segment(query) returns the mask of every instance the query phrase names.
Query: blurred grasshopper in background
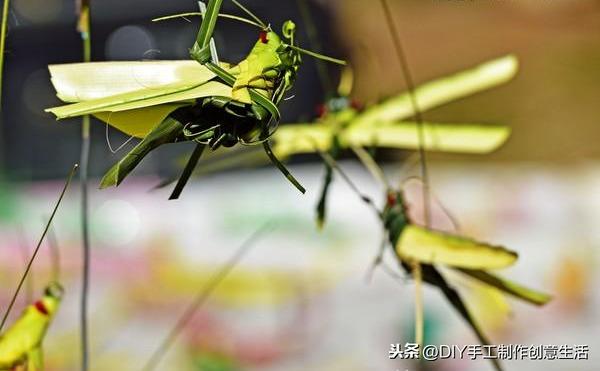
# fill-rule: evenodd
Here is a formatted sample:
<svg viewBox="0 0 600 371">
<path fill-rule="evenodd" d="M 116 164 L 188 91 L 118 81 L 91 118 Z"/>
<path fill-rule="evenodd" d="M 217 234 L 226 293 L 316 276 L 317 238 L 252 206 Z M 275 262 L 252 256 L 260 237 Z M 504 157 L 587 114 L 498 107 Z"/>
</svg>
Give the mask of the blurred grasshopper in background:
<svg viewBox="0 0 600 371">
<path fill-rule="evenodd" d="M 482 344 L 491 344 L 473 318 L 458 291 L 450 285 L 435 265 L 439 264 L 452 269 L 502 292 L 534 305 L 543 305 L 551 301 L 551 296 L 528 288 L 504 278 L 494 275 L 487 271 L 505 268 L 514 264 L 518 257 L 517 253 L 500 246 L 496 246 L 457 235 L 433 230 L 417 225 L 409 216 L 408 204 L 403 191 L 393 189 L 386 184 L 385 198 L 387 202 L 381 211 L 370 198 L 359 192 L 357 188 L 343 172 L 330 155 L 324 153 L 323 156 L 328 165 L 338 170 L 361 199 L 375 210 L 384 228 L 385 233 L 380 250 L 371 269 L 382 263 L 386 246 L 390 246 L 400 268 L 411 276 L 413 271 L 411 265 L 416 262 L 420 264 L 423 281 L 439 289 L 454 308 L 469 325 Z M 370 171 L 378 178 L 382 180 L 383 172 L 368 155 L 367 151 L 362 151 L 359 157 Z M 497 359 L 491 359 L 496 369 L 501 369 Z"/>
<path fill-rule="evenodd" d="M 342 150 L 366 147 L 375 148 L 418 149 L 418 123 L 403 121 L 414 115 L 409 93 L 403 93 L 362 109 L 349 98 L 353 83 L 351 71 L 347 69 L 343 72 L 336 95 L 329 99 L 321 106 L 320 115 L 314 122 L 282 125 L 272 136 L 274 153 L 277 157 L 285 159 L 297 154 L 320 151 L 327 152 L 336 160 Z M 464 71 L 425 83 L 415 89 L 414 94 L 421 110 L 427 110 L 508 82 L 516 74 L 518 67 L 517 59 L 512 54 L 484 63 Z M 488 153 L 497 149 L 506 141 L 510 134 L 510 128 L 506 126 L 462 123 L 433 123 L 429 122 L 422 125 L 425 136 L 424 149 L 430 151 L 476 154 Z M 247 151 L 238 151 L 226 157 L 215 157 L 215 161 L 199 170 L 203 172 L 236 166 L 242 163 L 256 162 L 256 158 Z M 317 207 L 317 223 L 322 228 L 325 218 L 327 192 L 333 176 L 330 166 L 325 164 L 326 170 L 323 188 Z M 166 185 L 174 180 L 169 180 L 161 184 Z"/>
<path fill-rule="evenodd" d="M 59 307 L 63 292 L 63 288 L 60 284 L 53 282 L 45 289 L 44 296 L 39 300 L 28 306 L 17 320 L 4 333 L 0 335 L 0 370 L 13 370 L 20 366 L 26 366 L 27 371 L 36 371 L 43 370 L 43 362 L 42 343 L 49 325 L 53 319 Z"/>
<path fill-rule="evenodd" d="M 43 370 L 43 364 L 42 343 L 49 325 L 58 310 L 63 294 L 63 288 L 58 282 L 60 271 L 60 259 L 57 246 L 53 237 L 50 241 L 50 246 L 53 251 L 52 257 L 53 261 L 53 277 L 51 283 L 47 286 L 41 299 L 26 307 L 22 314 L 6 331 L 2 332 L 21 289 L 31 270 L 32 265 L 35 259 L 73 177 L 78 167 L 77 163 L 72 169 L 68 176 L 64 186 L 47 222 L 42 234 L 28 262 L 9 304 L 4 312 L 0 322 L 0 370 L 14 370 L 18 367 L 25 366 L 28 371 Z"/>
<path fill-rule="evenodd" d="M 277 128 L 280 116 L 277 106 L 294 83 L 301 61 L 301 54 L 306 54 L 342 65 L 346 62 L 323 56 L 300 48 L 295 43 L 295 23 L 286 20 L 282 28 L 283 40 L 269 27 L 236 1 L 232 1 L 253 17 L 255 21 L 219 13 L 222 0 L 209 0 L 207 11 L 200 13 L 203 19 L 197 40 L 190 52 L 193 61 L 131 62 L 109 62 L 59 65 L 49 66 L 52 82 L 60 99 L 73 104 L 47 109 L 59 119 L 91 114 L 129 135 L 143 140 L 107 172 L 101 182 L 100 188 L 119 185 L 147 154 L 162 144 L 183 141 L 193 141 L 198 144 L 170 198 L 177 198 L 207 145 L 212 150 L 237 144 L 262 144 L 269 158 L 301 193 L 306 191 L 273 154 L 268 141 Z M 258 40 L 246 58 L 237 64 L 219 63 L 210 43 L 217 16 L 231 18 L 260 27 Z"/>
<path fill-rule="evenodd" d="M 349 97 L 352 87 L 352 75 L 347 68 L 342 75 L 337 95 L 331 98 L 319 108 L 320 116 L 315 123 L 286 126 L 274 137 L 276 154 L 281 157 L 303 152 L 326 151 L 336 160 L 344 149 L 362 147 L 378 147 L 404 149 L 418 149 L 418 127 L 416 122 L 399 122 L 415 114 L 408 93 L 402 94 L 362 110 Z M 485 63 L 461 73 L 425 84 L 417 89 L 416 94 L 420 108 L 427 109 L 446 103 L 450 101 L 505 82 L 512 78 L 517 70 L 517 62 L 515 56 L 508 56 Z M 464 153 L 487 153 L 496 149 L 504 143 L 510 134 L 510 129 L 505 126 L 462 124 L 443 124 L 425 123 L 423 126 L 425 141 L 423 146 L 425 150 Z M 320 198 L 317 205 L 317 225 L 322 228 L 325 220 L 327 193 L 333 177 L 332 168 L 326 164 L 324 182 Z"/>
</svg>

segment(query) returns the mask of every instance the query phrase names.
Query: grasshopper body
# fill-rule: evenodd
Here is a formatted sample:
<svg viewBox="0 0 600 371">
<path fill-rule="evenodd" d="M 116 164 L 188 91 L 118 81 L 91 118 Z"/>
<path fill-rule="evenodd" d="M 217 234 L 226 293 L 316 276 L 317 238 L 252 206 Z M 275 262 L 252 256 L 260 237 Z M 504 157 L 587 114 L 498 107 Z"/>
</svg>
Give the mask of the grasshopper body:
<svg viewBox="0 0 600 371">
<path fill-rule="evenodd" d="M 28 371 L 36 371 L 43 370 L 42 342 L 45 336 L 48 327 L 58 309 L 61 299 L 63 291 L 62 287 L 57 283 L 52 283 L 46 288 L 44 296 L 39 300 L 33 304 L 28 306 L 17 320 L 0 337 L 0 370 L 11 370 L 19 366 L 26 365 Z"/>
<path fill-rule="evenodd" d="M 503 248 L 483 243 L 470 239 L 430 230 L 414 225 L 408 216 L 406 203 L 402 192 L 389 189 L 385 207 L 380 215 L 386 231 L 389 245 L 395 249 L 394 253 L 401 268 L 410 275 L 412 271 L 411 260 L 420 263 L 423 281 L 438 288 L 454 308 L 469 325 L 482 344 L 491 344 L 473 318 L 458 291 L 451 286 L 440 272 L 434 265 L 438 263 L 447 266 L 517 298 L 536 305 L 542 305 L 550 301 L 551 297 L 543 293 L 532 290 L 505 279 L 500 278 L 487 272 L 488 269 L 502 268 L 513 264 L 517 258 L 517 254 Z M 496 368 L 501 369 L 496 359 L 492 359 Z M 376 262 L 382 261 L 379 255 Z"/>
</svg>

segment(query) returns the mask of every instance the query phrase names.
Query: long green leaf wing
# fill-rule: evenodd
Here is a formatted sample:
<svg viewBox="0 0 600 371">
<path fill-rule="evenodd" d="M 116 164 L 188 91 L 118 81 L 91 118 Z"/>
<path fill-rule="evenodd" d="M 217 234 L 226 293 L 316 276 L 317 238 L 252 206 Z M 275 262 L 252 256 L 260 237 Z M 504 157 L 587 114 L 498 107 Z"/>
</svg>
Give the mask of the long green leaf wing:
<svg viewBox="0 0 600 371">
<path fill-rule="evenodd" d="M 518 65 L 516 57 L 512 55 L 507 56 L 484 63 L 470 69 L 426 83 L 417 87 L 414 92 L 419 109 L 424 111 L 452 101 L 502 84 L 510 80 L 517 73 Z M 395 121 L 404 119 L 414 115 L 414 111 L 409 94 L 404 93 L 368 108 L 354 120 L 353 125 L 380 125 L 391 124 Z"/>
<path fill-rule="evenodd" d="M 416 225 L 407 225 L 403 231 L 395 248 L 400 258 L 404 260 L 414 260 L 421 263 L 430 264 L 441 264 L 454 267 L 473 269 L 495 269 L 508 267 L 516 262 L 518 254 L 503 247 L 480 242 L 467 238 L 430 230 Z"/>
<path fill-rule="evenodd" d="M 509 127 L 500 125 L 487 125 L 446 123 L 442 124 L 434 123 L 423 123 L 424 140 L 423 148 L 428 151 L 452 152 L 461 153 L 488 153 L 497 149 L 507 141 L 511 131 Z M 340 141 L 346 146 L 369 146 L 402 149 L 419 149 L 418 124 L 413 122 L 400 122 L 392 125 L 371 127 L 367 126 L 352 126 L 342 132 Z"/>
<path fill-rule="evenodd" d="M 430 151 L 465 153 L 488 153 L 498 148 L 506 141 L 510 134 L 510 128 L 499 125 L 466 124 L 448 123 L 425 123 L 423 127 L 425 136 L 424 149 Z M 339 141 L 341 146 L 345 148 L 355 146 L 382 147 L 400 149 L 418 149 L 418 127 L 416 123 L 408 122 L 399 122 L 392 125 L 371 127 L 361 126 L 353 126 L 339 133 Z M 317 150 L 326 151 L 330 149 L 334 132 L 332 126 L 324 124 L 295 124 L 281 126 L 273 136 L 274 150 L 277 155 L 283 157 L 301 153 L 311 153 Z"/>
<path fill-rule="evenodd" d="M 53 86 L 57 92 L 58 98 L 65 102 L 78 102 L 98 99 L 143 89 L 160 89 L 165 86 L 180 84 L 192 86 L 214 79 L 215 74 L 205 67 L 194 61 L 188 61 L 148 61 L 79 63 L 52 65 L 48 66 Z"/>
<path fill-rule="evenodd" d="M 186 102 L 192 105 L 194 99 L 202 97 L 213 96 L 218 96 L 231 97 L 231 87 L 217 81 L 210 81 L 197 84 L 183 84 L 179 83 L 158 88 L 147 88 L 92 100 L 89 100 L 62 106 L 46 109 L 46 111 L 55 114 L 59 119 L 103 112 L 116 112 L 144 108 L 157 105 L 178 102 Z"/>
<path fill-rule="evenodd" d="M 274 143 L 273 150 L 277 157 L 284 158 L 294 154 L 305 153 L 312 153 L 318 151 L 328 151 L 331 145 L 334 132 L 331 126 L 319 124 L 296 124 L 280 126 L 274 134 L 272 138 Z"/>
<path fill-rule="evenodd" d="M 138 138 L 143 138 L 155 127 L 160 123 L 172 112 L 177 109 L 186 105 L 186 103 L 173 103 L 171 104 L 165 104 L 137 109 L 115 112 L 103 112 L 95 113 L 94 116 L 121 131 L 128 135 Z"/>
</svg>

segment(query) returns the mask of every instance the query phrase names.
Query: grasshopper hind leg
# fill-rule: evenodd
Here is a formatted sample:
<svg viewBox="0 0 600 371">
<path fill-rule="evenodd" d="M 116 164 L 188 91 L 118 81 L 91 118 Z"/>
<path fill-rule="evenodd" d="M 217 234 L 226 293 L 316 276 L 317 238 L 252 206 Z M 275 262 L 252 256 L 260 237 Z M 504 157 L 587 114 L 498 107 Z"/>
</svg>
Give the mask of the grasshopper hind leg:
<svg viewBox="0 0 600 371">
<path fill-rule="evenodd" d="M 197 144 L 184 169 L 178 181 L 169 198 L 169 200 L 178 199 L 183 189 L 187 183 L 197 165 L 200 158 L 206 146 L 207 145 L 201 144 Z"/>
<path fill-rule="evenodd" d="M 285 166 L 274 154 L 267 140 L 263 142 L 263 147 L 267 155 L 271 161 L 281 172 L 300 192 L 304 194 L 306 190 L 299 182 L 289 171 Z"/>
<path fill-rule="evenodd" d="M 175 141 L 182 131 L 184 126 L 177 120 L 171 117 L 168 117 L 159 124 L 139 143 L 107 172 L 101 180 L 100 188 L 106 188 L 112 186 L 118 186 L 125 178 L 143 159 L 146 155 L 156 148 L 163 144 Z"/>
</svg>

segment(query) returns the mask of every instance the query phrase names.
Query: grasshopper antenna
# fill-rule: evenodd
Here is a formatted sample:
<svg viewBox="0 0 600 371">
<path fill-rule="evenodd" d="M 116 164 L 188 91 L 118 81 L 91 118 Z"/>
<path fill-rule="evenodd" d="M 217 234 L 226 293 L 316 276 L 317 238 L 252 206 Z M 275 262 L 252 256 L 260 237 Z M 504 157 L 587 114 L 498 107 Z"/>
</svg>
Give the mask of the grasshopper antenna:
<svg viewBox="0 0 600 371">
<path fill-rule="evenodd" d="M 447 217 L 451 224 L 453 229 L 458 233 L 461 229 L 460 224 L 458 220 L 454 214 L 443 204 L 439 198 L 434 192 L 429 192 L 432 199 L 441 209 L 444 214 Z M 401 185 L 401 189 L 404 189 L 409 182 L 417 182 L 423 185 L 423 180 L 418 176 L 410 176 L 402 181 Z"/>
<path fill-rule="evenodd" d="M 212 278 L 197 294 L 195 298 L 181 315 L 174 326 L 157 349 L 153 353 L 143 368 L 142 371 L 152 371 L 157 367 L 160 361 L 181 332 L 193 317 L 198 309 L 203 305 L 215 289 L 225 278 L 230 272 L 265 233 L 273 228 L 271 222 L 267 222 L 264 226 L 257 230 L 244 241 L 230 258 Z"/>
<path fill-rule="evenodd" d="M 153 22 L 156 22 L 180 18 L 184 19 L 188 19 L 185 17 L 198 16 L 203 16 L 207 13 L 204 10 L 199 12 L 189 12 L 160 17 L 152 19 Z M 224 18 L 234 20 L 254 26 L 261 29 L 264 29 L 263 25 L 260 24 L 248 19 L 230 14 L 220 13 L 217 17 Z"/>
<path fill-rule="evenodd" d="M 239 2 L 236 0 L 230 0 L 238 7 L 255 21 L 264 29 L 267 29 L 268 27 L 264 22 L 248 9 Z"/>
<path fill-rule="evenodd" d="M 0 323 L 0 333 L 4 326 L 17 298 L 20 291 L 28 275 L 39 250 L 59 207 L 66 192 L 71 182 L 72 178 L 78 167 L 77 163 L 71 170 L 56 204 L 55 205 L 41 236 L 28 262 L 24 272 L 20 280 Z"/>
<path fill-rule="evenodd" d="M 386 21 L 390 30 L 396 54 L 402 68 L 406 83 L 414 115 L 418 128 L 419 146 L 418 150 L 421 161 L 421 176 L 424 184 L 423 199 L 425 224 L 426 228 L 431 228 L 430 203 L 429 189 L 430 187 L 429 177 L 424 146 L 424 136 L 423 119 L 414 92 L 414 85 L 404 50 L 393 18 L 387 0 L 380 0 L 385 14 Z M 415 283 L 415 339 L 417 344 L 423 345 L 424 318 L 423 311 L 422 284 L 422 273 L 420 264 L 417 262 L 412 262 L 412 272 Z"/>
</svg>

